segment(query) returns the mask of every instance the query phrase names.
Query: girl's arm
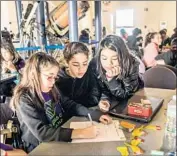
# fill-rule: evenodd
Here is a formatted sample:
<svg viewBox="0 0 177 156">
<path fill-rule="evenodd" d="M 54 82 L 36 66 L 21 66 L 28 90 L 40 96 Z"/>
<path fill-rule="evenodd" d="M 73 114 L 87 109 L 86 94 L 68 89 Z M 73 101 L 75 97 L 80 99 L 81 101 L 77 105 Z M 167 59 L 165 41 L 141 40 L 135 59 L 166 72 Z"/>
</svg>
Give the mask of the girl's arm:
<svg viewBox="0 0 177 156">
<path fill-rule="evenodd" d="M 61 128 L 63 127 L 53 128 L 52 126 L 48 125 L 45 124 L 41 121 L 40 116 L 31 100 L 27 97 L 25 96 L 20 98 L 20 102 L 18 106 L 17 107 L 17 114 L 18 116 L 18 112 L 21 116 L 23 121 L 28 128 L 31 132 L 40 142 L 47 141 L 67 141 L 67 142 L 71 141 L 71 137 L 73 129 Z"/>
<path fill-rule="evenodd" d="M 101 111 L 97 110 L 92 110 L 86 107 L 81 104 L 77 103 L 65 95 L 62 95 L 60 92 L 61 96 L 61 102 L 62 106 L 66 112 L 70 113 L 73 116 L 81 116 L 88 117 L 88 114 L 91 114 L 93 120 L 95 121 L 99 121 L 100 117 L 104 114 Z"/>
<path fill-rule="evenodd" d="M 20 99 L 20 103 L 17 107 L 17 115 L 20 114 L 24 124 L 25 124 L 33 135 L 37 138 L 39 142 L 60 141 L 70 142 L 73 139 L 95 138 L 96 136 L 96 131 L 97 131 L 95 126 L 91 126 L 87 128 L 82 129 L 78 129 L 74 130 L 74 129 L 58 127 L 59 128 L 53 128 L 52 126 L 44 124 L 42 120 L 41 122 L 40 116 L 35 107 L 30 100 L 25 97 L 23 97 Z"/>
</svg>

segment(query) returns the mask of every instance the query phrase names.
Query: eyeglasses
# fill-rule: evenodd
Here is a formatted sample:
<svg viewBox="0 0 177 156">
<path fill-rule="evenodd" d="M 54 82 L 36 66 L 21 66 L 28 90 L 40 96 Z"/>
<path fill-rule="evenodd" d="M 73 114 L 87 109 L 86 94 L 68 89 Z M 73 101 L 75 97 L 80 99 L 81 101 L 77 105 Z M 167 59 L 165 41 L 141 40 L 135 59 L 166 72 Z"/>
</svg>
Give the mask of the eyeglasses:
<svg viewBox="0 0 177 156">
<path fill-rule="evenodd" d="M 53 76 L 47 75 L 43 73 L 40 73 L 45 76 L 46 76 L 48 81 L 56 80 L 55 81 L 60 77 L 56 76 Z"/>
</svg>

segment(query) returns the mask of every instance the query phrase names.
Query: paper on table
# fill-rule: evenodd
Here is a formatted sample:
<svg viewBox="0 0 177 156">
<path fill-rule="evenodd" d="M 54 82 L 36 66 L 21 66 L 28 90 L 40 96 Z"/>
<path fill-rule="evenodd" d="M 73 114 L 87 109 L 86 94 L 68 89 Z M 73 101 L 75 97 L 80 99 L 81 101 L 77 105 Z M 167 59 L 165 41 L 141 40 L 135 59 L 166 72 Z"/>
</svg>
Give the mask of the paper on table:
<svg viewBox="0 0 177 156">
<path fill-rule="evenodd" d="M 96 126 L 99 130 L 99 134 L 96 138 L 92 139 L 73 139 L 72 142 L 73 143 L 91 142 L 98 142 L 115 141 L 125 141 L 126 139 L 124 134 L 122 130 L 120 129 L 119 128 L 119 121 L 117 120 L 113 120 L 112 124 L 106 125 L 105 125 L 101 123 L 94 122 L 94 126 L 95 124 Z M 85 121 L 87 122 L 71 122 L 70 124 L 70 128 L 76 129 L 81 128 L 85 128 L 91 126 L 91 122 L 89 121 Z"/>
</svg>

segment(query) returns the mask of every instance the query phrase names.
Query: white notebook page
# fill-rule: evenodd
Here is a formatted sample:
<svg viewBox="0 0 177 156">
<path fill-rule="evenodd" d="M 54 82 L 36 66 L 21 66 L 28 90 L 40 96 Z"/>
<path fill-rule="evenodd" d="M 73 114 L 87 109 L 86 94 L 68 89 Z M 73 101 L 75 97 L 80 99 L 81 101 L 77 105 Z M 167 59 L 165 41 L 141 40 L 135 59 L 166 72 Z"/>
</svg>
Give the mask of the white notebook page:
<svg viewBox="0 0 177 156">
<path fill-rule="evenodd" d="M 94 122 L 94 126 L 95 124 L 96 126 L 99 130 L 99 134 L 96 138 L 92 139 L 73 139 L 72 142 L 73 143 L 91 142 L 98 142 L 115 141 L 125 141 L 126 139 L 124 134 L 122 130 L 120 129 L 119 128 L 119 121 L 117 120 L 113 120 L 113 122 L 111 124 L 107 125 L 105 125 L 101 123 Z M 91 122 L 89 121 L 85 121 L 87 122 L 71 122 L 70 124 L 70 128 L 76 129 L 81 128 L 85 128 L 91 126 Z"/>
</svg>

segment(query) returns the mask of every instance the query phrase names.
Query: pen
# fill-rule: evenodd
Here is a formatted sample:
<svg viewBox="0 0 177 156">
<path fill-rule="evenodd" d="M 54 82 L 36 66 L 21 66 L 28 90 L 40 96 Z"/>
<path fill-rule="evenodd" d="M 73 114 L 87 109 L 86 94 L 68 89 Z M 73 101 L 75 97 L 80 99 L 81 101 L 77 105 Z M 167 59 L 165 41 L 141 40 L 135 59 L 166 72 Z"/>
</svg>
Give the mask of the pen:
<svg viewBox="0 0 177 156">
<path fill-rule="evenodd" d="M 90 114 L 88 112 L 88 117 L 92 125 L 93 125 L 93 122 Z"/>
</svg>

